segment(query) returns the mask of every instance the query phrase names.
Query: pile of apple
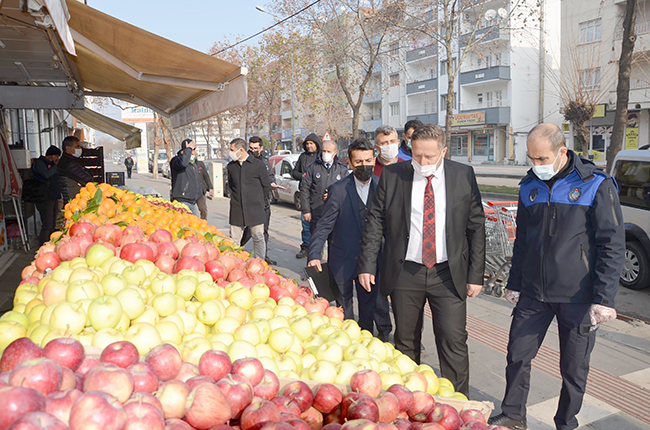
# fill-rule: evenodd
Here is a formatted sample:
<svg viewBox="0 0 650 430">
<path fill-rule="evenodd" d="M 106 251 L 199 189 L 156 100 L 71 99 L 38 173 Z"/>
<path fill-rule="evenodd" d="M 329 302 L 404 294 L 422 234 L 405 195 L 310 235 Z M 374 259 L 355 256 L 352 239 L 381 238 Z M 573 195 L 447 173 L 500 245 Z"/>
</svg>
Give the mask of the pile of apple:
<svg viewBox="0 0 650 430">
<path fill-rule="evenodd" d="M 311 387 L 303 381 L 288 381 L 283 386 L 274 372 L 264 368 L 260 360 L 251 357 L 234 360 L 222 351 L 209 350 L 202 354 L 197 364 L 185 362 L 176 348 L 169 344 L 160 344 L 141 357 L 136 346 L 128 341 L 119 341 L 109 345 L 96 355 L 87 354 L 79 341 L 71 338 L 59 338 L 48 342 L 43 349 L 25 337 L 11 343 L 3 353 L 0 364 L 0 430 L 72 429 L 133 430 L 137 429 L 158 430 L 204 429 L 227 430 L 422 430 L 489 430 L 482 412 L 472 409 L 459 412 L 451 406 L 436 402 L 431 395 L 423 391 L 412 391 L 400 384 L 392 385 L 383 392 L 381 377 L 372 369 L 353 373 L 349 386 L 341 387 L 328 382 Z"/>
</svg>

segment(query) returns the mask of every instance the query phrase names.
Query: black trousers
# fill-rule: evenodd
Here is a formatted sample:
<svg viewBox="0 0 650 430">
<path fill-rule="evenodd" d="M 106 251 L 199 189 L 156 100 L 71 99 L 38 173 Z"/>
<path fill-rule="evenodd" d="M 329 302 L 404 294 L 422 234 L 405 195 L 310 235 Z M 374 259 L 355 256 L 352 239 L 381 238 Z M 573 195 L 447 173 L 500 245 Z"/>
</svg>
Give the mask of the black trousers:
<svg viewBox="0 0 650 430">
<path fill-rule="evenodd" d="M 127 175 L 128 178 L 130 179 L 132 175 L 132 167 L 130 168 L 131 167 L 126 167 Z"/>
<path fill-rule="evenodd" d="M 270 206 L 266 206 L 264 210 L 266 215 L 264 223 L 264 235 L 266 250 L 266 255 L 268 259 L 269 229 L 271 212 Z M 250 228 L 246 227 L 243 234 L 240 246 L 243 246 L 252 238 Z"/>
<path fill-rule="evenodd" d="M 502 405 L 502 410 L 509 418 L 522 419 L 526 416 L 526 403 L 530 386 L 531 362 L 541 346 L 552 319 L 557 317 L 560 343 L 560 370 L 563 379 L 558 408 L 554 419 L 557 430 L 571 430 L 578 427 L 576 416 L 581 408 L 585 391 L 589 367 L 590 356 L 595 344 L 596 333 L 590 322 L 589 312 L 590 304 L 556 303 L 543 303 L 522 295 L 513 312 L 508 348 L 506 374 L 506 391 Z"/>
<path fill-rule="evenodd" d="M 453 383 L 456 390 L 467 396 L 469 391 L 469 362 L 467 342 L 468 335 L 466 329 L 466 301 L 461 298 L 454 286 L 448 264 L 445 262 L 437 264 L 431 269 L 417 263 L 406 261 L 393 290 L 390 294 L 395 318 L 395 347 L 420 364 L 421 350 L 421 335 L 423 323 L 423 312 L 425 304 L 428 301 L 433 317 L 433 328 L 442 376 L 449 379 Z"/>
<path fill-rule="evenodd" d="M 373 325 L 376 306 L 377 296 L 380 295 L 377 288 L 373 288 L 371 292 L 367 292 L 358 282 L 356 278 L 347 281 L 343 284 L 342 289 L 344 316 L 345 319 L 355 319 L 353 300 L 354 290 L 356 288 L 357 297 L 359 312 L 359 317 L 358 322 L 360 327 L 373 333 Z"/>
<path fill-rule="evenodd" d="M 388 298 L 382 294 L 378 293 L 375 305 L 374 318 L 375 324 L 379 338 L 384 341 L 388 341 L 388 337 L 392 330 L 392 323 L 390 317 L 390 311 L 389 307 Z"/>
<path fill-rule="evenodd" d="M 58 200 L 47 200 L 44 202 L 35 204 L 41 218 L 42 227 L 38 237 L 39 241 L 39 244 L 43 244 L 49 240 L 51 233 L 55 231 L 56 220 L 59 210 Z"/>
<path fill-rule="evenodd" d="M 207 219 L 208 212 L 207 205 L 207 199 L 205 193 L 199 198 L 197 202 L 197 206 L 199 210 L 201 219 Z"/>
</svg>

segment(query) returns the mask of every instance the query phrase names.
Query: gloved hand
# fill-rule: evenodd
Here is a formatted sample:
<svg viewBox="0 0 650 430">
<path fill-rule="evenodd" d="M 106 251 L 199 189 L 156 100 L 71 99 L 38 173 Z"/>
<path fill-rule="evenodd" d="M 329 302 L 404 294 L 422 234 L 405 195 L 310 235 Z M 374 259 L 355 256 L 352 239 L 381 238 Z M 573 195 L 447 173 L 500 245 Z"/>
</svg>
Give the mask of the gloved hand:
<svg viewBox="0 0 650 430">
<path fill-rule="evenodd" d="M 605 306 L 598 304 L 592 304 L 589 310 L 589 313 L 592 326 L 593 325 L 609 322 L 617 317 L 617 313 L 615 309 L 610 307 Z"/>
<path fill-rule="evenodd" d="M 515 305 L 518 303 L 520 297 L 520 293 L 519 291 L 515 291 L 508 289 L 506 289 L 505 294 L 505 299 L 512 304 Z"/>
</svg>

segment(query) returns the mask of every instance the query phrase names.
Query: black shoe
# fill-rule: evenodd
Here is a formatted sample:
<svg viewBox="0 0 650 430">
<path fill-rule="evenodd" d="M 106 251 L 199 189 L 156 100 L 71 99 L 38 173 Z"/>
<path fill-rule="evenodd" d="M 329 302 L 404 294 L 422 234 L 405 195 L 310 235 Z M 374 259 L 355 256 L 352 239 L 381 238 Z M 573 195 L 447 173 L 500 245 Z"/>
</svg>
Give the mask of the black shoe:
<svg viewBox="0 0 650 430">
<path fill-rule="evenodd" d="M 304 247 L 301 246 L 301 248 L 300 252 L 296 254 L 296 258 L 300 259 L 305 258 L 307 257 L 308 253 L 308 248 Z"/>
<path fill-rule="evenodd" d="M 266 256 L 265 261 L 268 265 L 277 265 L 277 261 L 275 261 L 271 259 L 268 256 L 267 258 Z"/>
<path fill-rule="evenodd" d="M 504 426 L 513 430 L 527 430 L 527 424 L 526 419 L 518 420 L 510 418 L 503 413 L 492 417 L 488 420 L 488 425 Z"/>
</svg>

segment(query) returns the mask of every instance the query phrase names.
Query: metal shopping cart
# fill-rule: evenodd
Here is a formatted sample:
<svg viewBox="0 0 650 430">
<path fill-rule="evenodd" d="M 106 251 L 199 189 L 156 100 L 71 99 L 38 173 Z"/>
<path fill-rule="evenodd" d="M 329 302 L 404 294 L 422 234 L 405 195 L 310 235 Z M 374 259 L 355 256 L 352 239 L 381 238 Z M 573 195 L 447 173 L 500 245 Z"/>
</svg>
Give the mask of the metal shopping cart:
<svg viewBox="0 0 650 430">
<path fill-rule="evenodd" d="M 486 268 L 484 288 L 484 292 L 499 297 L 503 296 L 507 282 L 512 261 L 512 253 L 516 232 L 516 225 L 517 201 L 502 201 L 498 202 L 488 201 L 483 203 L 486 220 Z"/>
</svg>

